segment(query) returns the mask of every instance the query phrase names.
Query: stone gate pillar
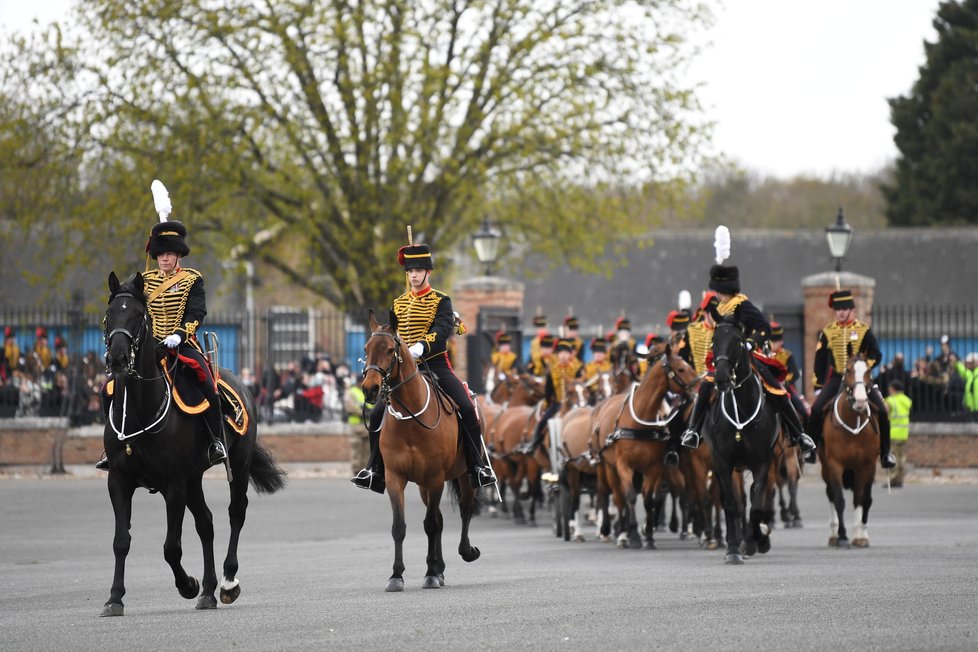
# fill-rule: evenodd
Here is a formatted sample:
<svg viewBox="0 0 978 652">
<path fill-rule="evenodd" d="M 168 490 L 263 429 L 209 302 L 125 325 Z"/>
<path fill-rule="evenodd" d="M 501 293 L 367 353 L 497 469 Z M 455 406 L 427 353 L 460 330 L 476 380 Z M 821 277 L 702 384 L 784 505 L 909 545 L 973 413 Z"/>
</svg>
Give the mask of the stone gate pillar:
<svg viewBox="0 0 978 652">
<path fill-rule="evenodd" d="M 837 289 L 837 278 L 839 288 L 851 290 L 855 301 L 855 317 L 861 321 L 871 325 L 872 311 L 875 289 L 875 279 L 870 277 L 848 272 L 826 272 L 809 276 L 802 279 L 804 295 L 804 365 L 803 370 L 805 381 L 803 391 L 810 404 L 814 399 L 814 355 L 818 335 L 823 327 L 835 318 L 834 312 L 828 305 L 829 296 Z"/>
<path fill-rule="evenodd" d="M 469 369 L 469 342 L 483 330 L 490 334 L 499 327 L 488 316 L 506 312 L 521 313 L 525 288 L 521 282 L 496 276 L 481 276 L 467 279 L 456 284 L 452 298 L 454 309 L 460 313 L 470 336 L 454 337 L 455 349 L 453 365 L 458 376 L 475 387 L 481 387 L 481 381 L 476 382 L 475 378 L 470 377 L 470 373 L 479 374 L 482 369 Z"/>
</svg>

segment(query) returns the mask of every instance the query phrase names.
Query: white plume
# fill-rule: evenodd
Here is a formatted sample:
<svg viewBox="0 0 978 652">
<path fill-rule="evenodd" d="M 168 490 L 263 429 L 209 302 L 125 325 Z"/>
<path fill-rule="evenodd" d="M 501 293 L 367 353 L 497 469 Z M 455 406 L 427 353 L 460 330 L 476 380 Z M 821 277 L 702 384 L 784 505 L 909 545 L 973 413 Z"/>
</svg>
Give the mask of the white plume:
<svg viewBox="0 0 978 652">
<path fill-rule="evenodd" d="M 714 243 L 716 255 L 716 263 L 721 264 L 730 256 L 731 248 L 730 234 L 729 230 L 726 226 L 720 225 L 715 232 L 715 241 Z"/>
<path fill-rule="evenodd" d="M 685 310 L 691 308 L 691 297 L 690 292 L 686 290 L 682 290 L 679 294 L 678 299 L 678 308 L 681 310 Z"/>
<path fill-rule="evenodd" d="M 164 185 L 158 180 L 153 180 L 151 187 L 154 200 L 155 208 L 160 217 L 160 222 L 165 222 L 172 211 L 172 207 L 168 192 Z"/>
</svg>

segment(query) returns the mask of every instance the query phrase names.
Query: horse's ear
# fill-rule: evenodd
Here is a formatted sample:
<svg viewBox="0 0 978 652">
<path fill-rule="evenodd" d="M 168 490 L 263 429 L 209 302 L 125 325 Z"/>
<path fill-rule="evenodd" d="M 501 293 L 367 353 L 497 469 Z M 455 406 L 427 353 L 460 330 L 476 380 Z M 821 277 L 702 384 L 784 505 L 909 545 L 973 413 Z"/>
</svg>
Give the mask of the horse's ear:
<svg viewBox="0 0 978 652">
<path fill-rule="evenodd" d="M 372 308 L 368 310 L 368 327 L 372 333 L 380 328 L 375 316 L 374 310 Z"/>
<path fill-rule="evenodd" d="M 144 280 L 143 275 L 137 272 L 133 274 L 132 283 L 137 296 L 144 294 Z"/>
<path fill-rule="evenodd" d="M 398 323 L 398 319 L 396 314 L 393 310 L 389 310 L 389 322 L 388 324 L 392 331 L 397 331 Z"/>
<path fill-rule="evenodd" d="M 111 294 L 115 294 L 118 290 L 120 286 L 120 283 L 114 271 L 110 271 L 108 278 L 108 288 Z"/>
</svg>

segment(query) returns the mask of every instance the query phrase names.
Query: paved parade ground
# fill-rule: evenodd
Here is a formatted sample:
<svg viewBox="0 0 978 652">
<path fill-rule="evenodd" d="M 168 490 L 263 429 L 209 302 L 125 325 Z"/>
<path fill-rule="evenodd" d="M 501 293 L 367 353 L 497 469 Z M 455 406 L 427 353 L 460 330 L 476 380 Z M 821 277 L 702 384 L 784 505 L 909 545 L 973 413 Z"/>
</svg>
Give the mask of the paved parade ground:
<svg viewBox="0 0 978 652">
<path fill-rule="evenodd" d="M 915 482 L 889 494 L 878 481 L 869 522 L 869 549 L 828 549 L 828 505 L 818 473 L 810 466 L 799 496 L 805 528 L 774 531 L 772 551 L 738 566 L 723 565 L 723 551 L 707 552 L 667 531 L 657 534 L 658 551 L 618 550 L 604 542 L 567 543 L 552 537 L 548 511 L 539 511 L 539 527 L 521 527 L 504 518 L 474 518 L 470 538 L 483 552 L 480 560 L 466 565 L 456 553 L 460 520 L 449 504 L 445 508 L 446 587 L 422 591 L 425 549 L 420 501 L 410 492 L 404 593 L 383 592 L 391 568 L 390 509 L 386 497 L 355 489 L 346 479 L 294 477 L 279 495 L 252 496 L 239 553 L 242 594 L 235 604 L 201 612 L 178 595 L 163 557 L 164 513 L 162 498 L 139 490 L 135 501 L 123 618 L 99 618 L 112 576 L 112 513 L 103 478 L 0 479 L 0 647 L 4 650 L 312 650 L 505 650 L 975 650 L 978 644 L 978 485 Z M 217 532 L 218 566 L 227 542 L 227 492 L 221 480 L 204 481 Z M 184 526 L 184 561 L 189 573 L 200 578 L 200 547 L 189 514 Z"/>
</svg>

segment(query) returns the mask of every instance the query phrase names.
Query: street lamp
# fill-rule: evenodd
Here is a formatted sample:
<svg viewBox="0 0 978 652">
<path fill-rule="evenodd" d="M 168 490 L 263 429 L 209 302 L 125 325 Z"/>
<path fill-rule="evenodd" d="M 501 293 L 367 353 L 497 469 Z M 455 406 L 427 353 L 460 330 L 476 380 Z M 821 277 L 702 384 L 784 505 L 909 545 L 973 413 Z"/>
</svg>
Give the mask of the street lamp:
<svg viewBox="0 0 978 652">
<path fill-rule="evenodd" d="M 473 236 L 473 242 L 479 262 L 486 266 L 486 276 L 492 275 L 492 268 L 497 256 L 499 242 L 502 236 L 500 231 L 491 227 L 488 216 L 484 216 L 482 224 L 479 230 Z"/>
<path fill-rule="evenodd" d="M 842 261 L 845 256 L 851 241 L 853 234 L 853 227 L 846 222 L 843 213 L 843 209 L 840 207 L 834 224 L 826 227 L 826 237 L 830 253 L 835 262 L 835 272 L 841 272 Z"/>
</svg>

